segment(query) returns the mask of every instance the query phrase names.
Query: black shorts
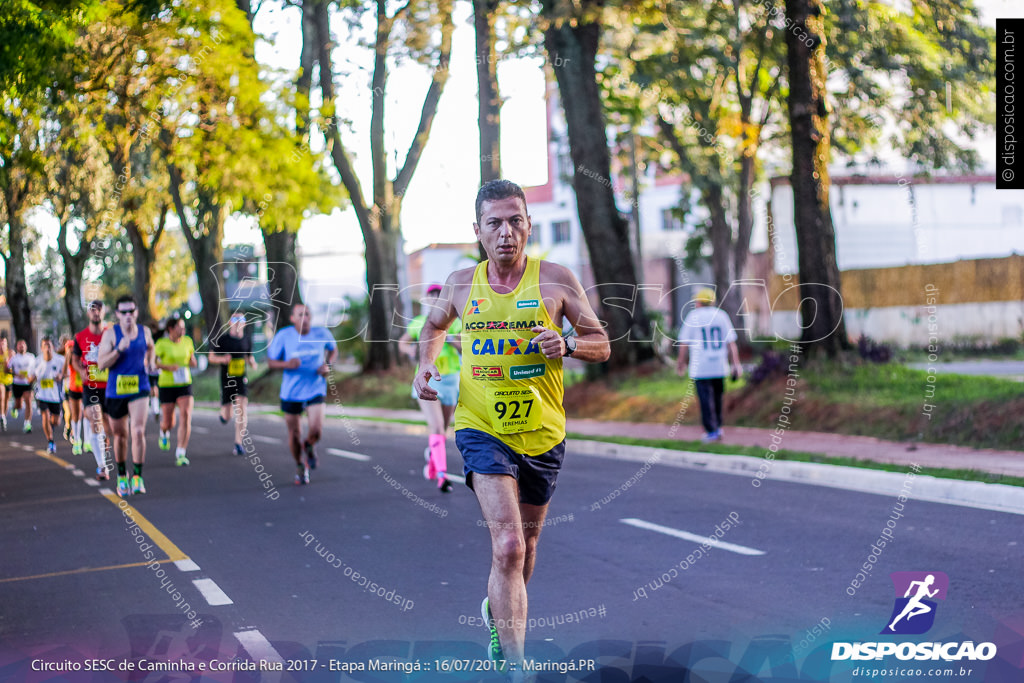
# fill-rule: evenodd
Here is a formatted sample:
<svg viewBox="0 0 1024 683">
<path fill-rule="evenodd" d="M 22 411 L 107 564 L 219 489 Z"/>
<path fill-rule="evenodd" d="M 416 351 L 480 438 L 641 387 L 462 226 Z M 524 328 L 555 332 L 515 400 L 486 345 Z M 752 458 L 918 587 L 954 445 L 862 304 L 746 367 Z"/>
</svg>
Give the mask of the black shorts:
<svg viewBox="0 0 1024 683">
<path fill-rule="evenodd" d="M 235 396 L 242 397 L 247 397 L 247 378 L 244 376 L 240 377 L 228 377 L 227 380 L 222 382 L 221 387 L 221 405 L 228 405 L 232 403 Z"/>
<path fill-rule="evenodd" d="M 280 404 L 282 412 L 291 415 L 301 415 L 308 406 L 325 403 L 325 395 L 320 395 L 305 401 L 289 401 L 281 400 Z"/>
<path fill-rule="evenodd" d="M 185 386 L 167 387 L 158 387 L 159 404 L 175 403 L 179 397 L 192 396 L 192 389 L 190 384 Z"/>
<path fill-rule="evenodd" d="M 105 387 L 90 387 L 86 385 L 83 388 L 83 402 L 86 407 L 94 405 L 99 405 L 101 410 L 105 412 L 105 406 L 106 400 Z"/>
<path fill-rule="evenodd" d="M 141 392 L 121 397 L 113 398 L 107 398 L 105 402 L 105 413 L 112 419 L 120 419 L 129 414 L 129 404 L 134 401 L 141 399 L 148 399 L 149 394 Z"/>
<path fill-rule="evenodd" d="M 465 428 L 456 431 L 456 444 L 464 460 L 464 471 L 467 485 L 472 489 L 472 473 L 510 475 L 518 481 L 521 504 L 544 505 L 550 501 L 556 487 L 558 474 L 561 468 L 565 450 L 565 439 L 547 452 L 534 456 L 516 453 L 496 437 L 478 430 Z"/>
<path fill-rule="evenodd" d="M 60 415 L 62 411 L 62 404 L 59 402 L 55 402 L 36 400 L 41 414 L 47 411 L 54 415 Z"/>
<path fill-rule="evenodd" d="M 149 380 L 149 384 L 152 390 L 154 388 L 158 388 L 159 373 L 155 374 L 148 375 Z"/>
<path fill-rule="evenodd" d="M 13 396 L 15 400 L 19 399 L 26 393 L 32 390 L 32 385 L 24 385 L 15 383 L 11 385 L 13 389 Z"/>
<path fill-rule="evenodd" d="M 69 389 L 67 392 L 67 398 L 73 400 L 82 400 L 83 396 L 83 392 L 71 390 Z"/>
</svg>

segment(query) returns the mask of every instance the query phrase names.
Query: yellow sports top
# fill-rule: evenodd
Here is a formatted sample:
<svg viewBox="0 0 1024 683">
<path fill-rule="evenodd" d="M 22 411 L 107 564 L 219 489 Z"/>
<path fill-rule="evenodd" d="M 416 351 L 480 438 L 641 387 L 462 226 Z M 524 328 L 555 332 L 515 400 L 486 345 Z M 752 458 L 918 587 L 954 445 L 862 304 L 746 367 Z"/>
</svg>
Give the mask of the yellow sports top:
<svg viewBox="0 0 1024 683">
<path fill-rule="evenodd" d="M 524 275 L 515 290 L 507 294 L 496 293 L 487 281 L 487 260 L 475 268 L 472 284 L 462 316 L 462 342 L 463 356 L 460 379 L 460 396 L 455 415 L 455 429 L 471 428 L 493 435 L 519 454 L 541 455 L 565 439 L 562 358 L 547 359 L 532 340 L 538 335 L 530 329 L 538 325 L 560 332 L 560 328 L 554 324 L 540 295 L 538 259 L 528 259 Z"/>
</svg>

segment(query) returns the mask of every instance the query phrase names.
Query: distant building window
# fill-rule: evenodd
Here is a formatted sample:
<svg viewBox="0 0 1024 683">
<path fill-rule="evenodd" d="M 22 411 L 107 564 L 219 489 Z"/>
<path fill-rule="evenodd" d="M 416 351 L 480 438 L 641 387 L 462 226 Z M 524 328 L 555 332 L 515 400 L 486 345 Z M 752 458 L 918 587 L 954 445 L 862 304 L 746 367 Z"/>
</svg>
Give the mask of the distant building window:
<svg viewBox="0 0 1024 683">
<path fill-rule="evenodd" d="M 532 225 L 531 232 L 528 238 L 527 245 L 540 245 L 542 236 L 542 223 L 533 223 Z"/>
<path fill-rule="evenodd" d="M 571 159 L 568 153 L 564 150 L 560 150 L 557 156 L 558 172 L 560 177 L 567 183 L 573 183 L 574 171 Z"/>
<path fill-rule="evenodd" d="M 672 208 L 667 208 L 662 210 L 662 229 L 665 231 L 681 231 L 683 228 L 682 220 L 678 217 Z"/>
<path fill-rule="evenodd" d="M 1022 225 L 1024 222 L 1024 209 L 1019 205 L 1004 205 L 1002 208 L 1002 225 L 1005 227 L 1013 227 Z"/>
<path fill-rule="evenodd" d="M 569 221 L 557 221 L 552 224 L 552 231 L 553 233 L 552 240 L 554 244 L 561 244 L 570 242 L 571 240 L 570 230 L 571 230 Z"/>
</svg>

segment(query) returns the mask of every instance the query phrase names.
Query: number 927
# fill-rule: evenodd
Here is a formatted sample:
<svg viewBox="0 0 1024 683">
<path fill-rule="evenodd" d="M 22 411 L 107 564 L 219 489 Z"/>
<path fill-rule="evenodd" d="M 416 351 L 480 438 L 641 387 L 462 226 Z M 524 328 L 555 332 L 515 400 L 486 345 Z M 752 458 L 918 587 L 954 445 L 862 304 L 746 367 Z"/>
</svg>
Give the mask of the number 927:
<svg viewBox="0 0 1024 683">
<path fill-rule="evenodd" d="M 526 399 L 521 402 L 517 400 L 513 400 L 506 403 L 505 401 L 498 401 L 494 404 L 494 408 L 498 415 L 499 419 L 505 419 L 506 415 L 510 419 L 516 419 L 529 417 L 535 399 Z M 520 413 L 520 409 L 525 409 L 525 412 Z"/>
</svg>

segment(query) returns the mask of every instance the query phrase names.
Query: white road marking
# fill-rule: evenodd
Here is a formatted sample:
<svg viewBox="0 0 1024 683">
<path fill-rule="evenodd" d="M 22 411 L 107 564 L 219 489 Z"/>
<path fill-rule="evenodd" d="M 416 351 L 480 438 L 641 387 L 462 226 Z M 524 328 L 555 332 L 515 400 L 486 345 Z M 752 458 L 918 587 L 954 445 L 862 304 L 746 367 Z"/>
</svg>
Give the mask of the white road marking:
<svg viewBox="0 0 1024 683">
<path fill-rule="evenodd" d="M 73 469 L 71 473 L 75 476 L 82 477 L 85 475 L 84 471 L 83 471 L 79 469 Z"/>
<path fill-rule="evenodd" d="M 271 644 L 262 634 L 259 630 L 254 629 L 250 630 L 236 632 L 233 634 L 253 660 L 257 662 L 263 661 L 283 663 L 284 659 L 274 648 Z"/>
<path fill-rule="evenodd" d="M 179 560 L 174 562 L 175 566 L 181 571 L 185 572 L 198 571 L 200 568 L 193 560 L 189 559 Z"/>
<path fill-rule="evenodd" d="M 371 457 L 367 455 L 335 448 L 326 448 L 327 453 L 337 456 L 363 462 L 371 460 Z"/>
<path fill-rule="evenodd" d="M 623 518 L 620 522 L 639 528 L 657 532 L 699 544 L 708 544 L 715 548 L 749 556 L 756 556 L 765 555 L 764 551 L 736 544 L 728 543 L 714 537 L 702 536 L 685 531 L 663 526 L 635 518 Z"/>
<path fill-rule="evenodd" d="M 254 441 L 271 444 L 279 444 L 283 443 L 283 440 L 278 438 L 270 437 L 259 435 L 251 435 L 251 437 Z"/>
<path fill-rule="evenodd" d="M 192 429 L 193 432 L 201 434 L 206 434 L 210 433 L 210 429 L 205 427 L 199 426 L 193 426 Z"/>
<path fill-rule="evenodd" d="M 101 485 L 100 484 L 98 480 L 93 479 L 89 478 L 84 480 L 86 484 L 93 487 L 97 487 Z"/>
<path fill-rule="evenodd" d="M 466 482 L 465 478 L 462 476 L 448 473 L 447 477 L 449 480 L 463 484 L 467 483 Z"/>
<path fill-rule="evenodd" d="M 107 495 L 111 495 L 115 492 L 114 491 L 108 488 L 100 488 L 98 492 L 102 495 L 107 496 Z"/>
<path fill-rule="evenodd" d="M 208 578 L 192 580 L 192 582 L 211 606 L 227 605 L 234 603 L 213 580 Z"/>
</svg>

